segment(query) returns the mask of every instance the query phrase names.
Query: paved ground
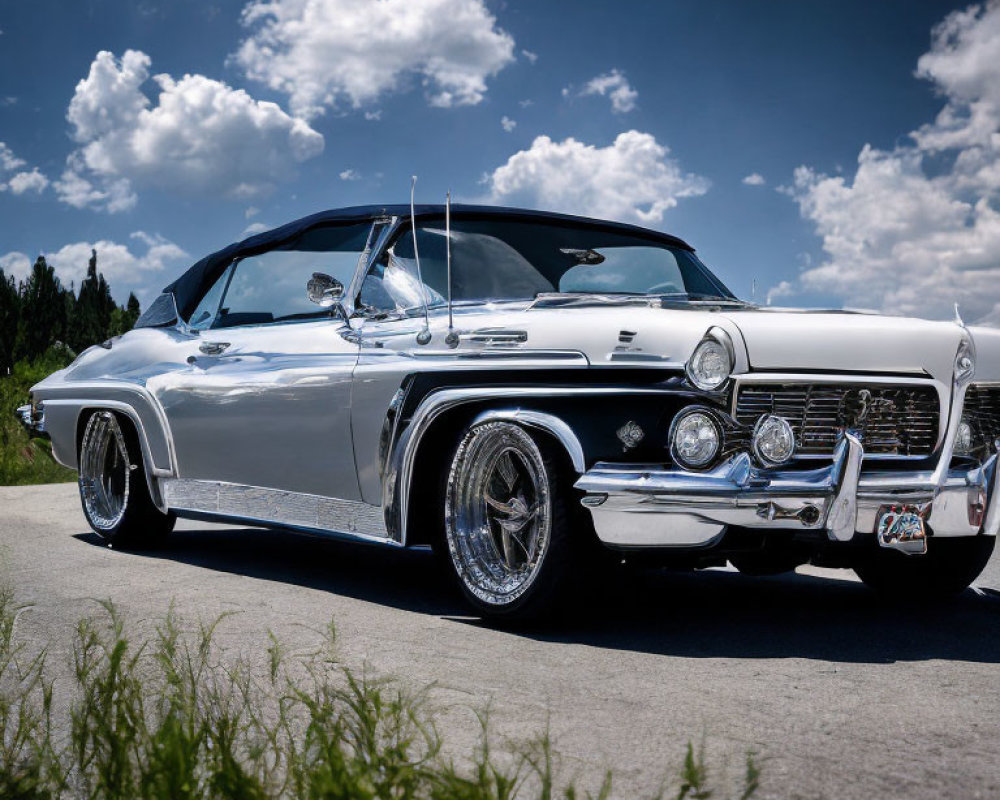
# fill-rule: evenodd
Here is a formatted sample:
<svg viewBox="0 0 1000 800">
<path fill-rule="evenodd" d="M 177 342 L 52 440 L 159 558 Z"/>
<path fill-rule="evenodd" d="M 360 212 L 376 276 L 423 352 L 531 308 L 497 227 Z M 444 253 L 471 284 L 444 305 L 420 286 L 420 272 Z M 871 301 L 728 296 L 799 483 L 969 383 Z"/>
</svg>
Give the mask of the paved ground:
<svg viewBox="0 0 1000 800">
<path fill-rule="evenodd" d="M 491 703 L 493 724 L 504 737 L 527 737 L 549 726 L 567 771 L 591 778 L 614 764 L 616 797 L 651 792 L 680 759 L 686 740 L 705 738 L 712 763 L 738 775 L 743 754 L 749 747 L 764 755 L 764 797 L 885 798 L 1000 798 L 1000 580 L 1000 560 L 996 556 L 978 585 L 953 603 L 929 611 L 881 604 L 846 572 L 819 570 L 787 577 L 754 580 L 721 570 L 689 575 L 647 574 L 581 607 L 579 621 L 554 629 L 522 634 L 489 629 L 470 617 L 451 593 L 429 581 L 430 557 L 274 532 L 183 523 L 167 549 L 150 556 L 108 550 L 85 528 L 74 485 L 0 488 L 0 563 L 20 600 L 34 605 L 21 619 L 21 633 L 53 643 L 52 664 L 68 658 L 74 621 L 94 607 L 89 599 L 109 597 L 133 620 L 155 620 L 174 601 L 180 614 L 209 618 L 223 611 L 243 611 L 223 624 L 222 642 L 235 650 L 253 649 L 271 628 L 293 647 L 307 647 L 332 616 L 345 661 L 420 687 L 435 682 L 434 702 L 445 708 L 456 746 L 471 746 L 476 730 L 471 710 Z"/>
</svg>

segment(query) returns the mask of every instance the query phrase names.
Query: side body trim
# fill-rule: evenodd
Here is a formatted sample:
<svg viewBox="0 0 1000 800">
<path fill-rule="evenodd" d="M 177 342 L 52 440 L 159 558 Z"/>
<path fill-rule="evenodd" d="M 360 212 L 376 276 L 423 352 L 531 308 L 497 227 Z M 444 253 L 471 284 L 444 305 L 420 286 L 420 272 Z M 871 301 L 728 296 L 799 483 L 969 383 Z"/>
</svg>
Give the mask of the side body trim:
<svg viewBox="0 0 1000 800">
<path fill-rule="evenodd" d="M 338 532 L 361 540 L 393 543 L 387 534 L 381 509 L 363 502 L 224 482 L 182 479 L 166 479 L 161 482 L 167 507 L 182 514 L 189 513 L 209 514 L 222 519 L 321 532 Z"/>
</svg>

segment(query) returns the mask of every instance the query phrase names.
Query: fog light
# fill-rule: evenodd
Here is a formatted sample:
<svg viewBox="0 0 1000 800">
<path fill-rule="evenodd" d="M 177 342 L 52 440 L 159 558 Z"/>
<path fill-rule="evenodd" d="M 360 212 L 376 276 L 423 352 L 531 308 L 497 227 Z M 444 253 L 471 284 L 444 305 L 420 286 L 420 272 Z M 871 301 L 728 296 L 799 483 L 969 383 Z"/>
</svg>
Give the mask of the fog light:
<svg viewBox="0 0 1000 800">
<path fill-rule="evenodd" d="M 971 425 L 966 419 L 962 419 L 959 425 L 954 446 L 954 453 L 961 455 L 967 455 L 971 453 L 973 449 L 973 433 Z"/>
<path fill-rule="evenodd" d="M 762 464 L 766 466 L 773 466 L 784 463 L 791 459 L 795 451 L 795 444 L 794 433 L 789 423 L 783 418 L 771 414 L 760 419 L 755 428 L 752 441 L 754 453 Z"/>
<path fill-rule="evenodd" d="M 670 436 L 671 444 L 670 448 L 672 459 L 683 467 L 690 469 L 702 468 L 710 464 L 718 454 L 722 439 L 718 424 L 711 414 L 701 411 L 691 411 L 679 416 L 674 421 Z"/>
</svg>

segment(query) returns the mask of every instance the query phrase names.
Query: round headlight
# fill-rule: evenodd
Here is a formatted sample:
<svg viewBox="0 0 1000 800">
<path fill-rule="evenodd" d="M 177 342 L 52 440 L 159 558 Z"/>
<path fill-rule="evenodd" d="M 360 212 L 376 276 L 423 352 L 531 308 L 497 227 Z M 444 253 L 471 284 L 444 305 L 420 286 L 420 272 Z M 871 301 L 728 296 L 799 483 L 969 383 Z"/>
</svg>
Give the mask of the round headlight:
<svg viewBox="0 0 1000 800">
<path fill-rule="evenodd" d="M 760 419 L 755 428 L 752 441 L 754 452 L 761 463 L 766 466 L 773 466 L 784 463 L 791 459 L 795 451 L 795 444 L 794 433 L 789 423 L 783 418 L 771 414 Z"/>
<path fill-rule="evenodd" d="M 954 447 L 954 453 L 961 455 L 967 455 L 971 453 L 973 449 L 973 433 L 971 425 L 966 419 L 962 419 L 959 424 Z"/>
<path fill-rule="evenodd" d="M 711 414 L 700 411 L 691 411 L 677 418 L 672 426 L 670 453 L 675 462 L 688 469 L 696 469 L 705 467 L 715 459 L 720 449 L 722 437 L 717 423 Z"/>
<path fill-rule="evenodd" d="M 732 361 L 728 349 L 720 342 L 714 339 L 705 339 L 696 348 L 687 365 L 687 374 L 692 383 L 697 387 L 703 390 L 713 390 L 722 385 L 728 378 L 732 370 Z"/>
</svg>

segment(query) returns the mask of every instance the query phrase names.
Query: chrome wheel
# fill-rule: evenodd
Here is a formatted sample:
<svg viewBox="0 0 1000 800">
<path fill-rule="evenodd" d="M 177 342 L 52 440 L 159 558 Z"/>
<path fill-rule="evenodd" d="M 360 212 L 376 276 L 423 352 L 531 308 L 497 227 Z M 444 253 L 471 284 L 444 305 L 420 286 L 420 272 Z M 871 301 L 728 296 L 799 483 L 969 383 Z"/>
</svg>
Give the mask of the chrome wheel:
<svg viewBox="0 0 1000 800">
<path fill-rule="evenodd" d="M 120 524 L 125 514 L 129 499 L 131 467 L 122 431 L 113 413 L 105 411 L 93 413 L 86 426 L 81 445 L 79 473 L 79 484 L 85 512 L 91 525 L 99 531 L 112 531 Z"/>
<path fill-rule="evenodd" d="M 485 424 L 471 430 L 462 441 L 456 453 L 449 476 L 446 497 L 446 534 L 449 553 L 458 576 L 465 588 L 482 603 L 499 608 L 512 604 L 529 589 L 537 577 L 551 543 L 552 511 L 549 481 L 542 455 L 533 439 L 519 426 L 500 422 Z"/>
</svg>

